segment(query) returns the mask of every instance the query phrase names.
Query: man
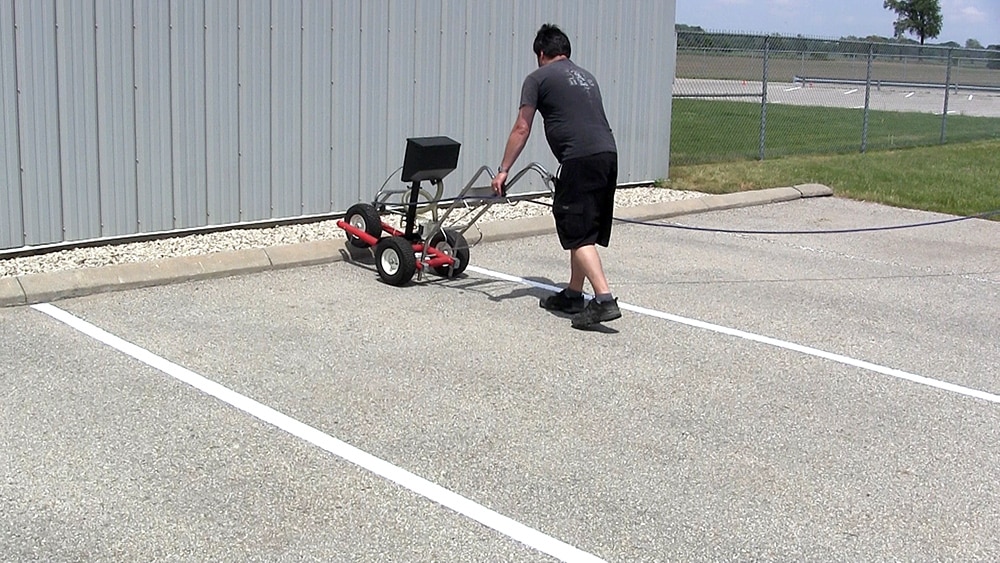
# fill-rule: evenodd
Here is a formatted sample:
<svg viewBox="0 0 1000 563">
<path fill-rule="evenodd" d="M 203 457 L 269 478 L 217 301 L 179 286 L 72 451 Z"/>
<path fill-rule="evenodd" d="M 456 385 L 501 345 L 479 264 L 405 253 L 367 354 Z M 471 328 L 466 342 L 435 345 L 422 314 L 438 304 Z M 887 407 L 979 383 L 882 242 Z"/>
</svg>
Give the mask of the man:
<svg viewBox="0 0 1000 563">
<path fill-rule="evenodd" d="M 569 38 L 555 25 L 545 24 L 538 30 L 533 46 L 539 68 L 527 76 L 523 83 L 518 116 L 507 141 L 503 158 L 492 184 L 495 193 L 501 196 L 510 169 L 526 145 L 536 110 L 542 115 L 547 142 L 560 165 L 559 177 L 555 185 L 553 212 L 561 246 L 570 252 L 570 277 L 568 288 L 540 300 L 543 309 L 572 313 L 572 327 L 584 328 L 621 317 L 620 309 L 610 290 L 596 245 L 607 247 L 610 239 L 617 174 L 617 150 L 615 140 L 606 116 L 599 87 L 593 75 L 570 60 L 571 48 Z M 585 305 L 583 291 L 585 279 L 590 283 L 596 297 Z"/>
</svg>

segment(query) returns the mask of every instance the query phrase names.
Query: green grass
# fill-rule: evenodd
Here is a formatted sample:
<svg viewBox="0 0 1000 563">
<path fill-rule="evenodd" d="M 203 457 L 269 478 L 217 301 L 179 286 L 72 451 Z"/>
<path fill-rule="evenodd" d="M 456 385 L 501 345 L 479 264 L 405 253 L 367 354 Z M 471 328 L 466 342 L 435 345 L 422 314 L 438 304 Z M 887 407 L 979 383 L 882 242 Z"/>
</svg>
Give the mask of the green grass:
<svg viewBox="0 0 1000 563">
<path fill-rule="evenodd" d="M 922 113 L 870 111 L 867 153 L 860 154 L 863 112 L 851 109 L 778 105 L 769 105 L 765 160 L 758 161 L 760 106 L 756 103 L 678 99 L 673 104 L 670 180 L 661 184 L 674 188 L 719 193 L 816 182 L 833 188 L 836 195 L 890 205 L 960 215 L 968 215 L 1000 210 L 1000 119 L 952 115 L 947 119 L 946 144 L 940 144 L 941 117 Z"/>
<path fill-rule="evenodd" d="M 678 99 L 673 102 L 671 133 L 671 163 L 681 165 L 759 158 L 760 103 Z M 764 159 L 799 154 L 823 154 L 860 152 L 862 141 L 863 111 L 851 109 L 770 104 L 767 110 L 767 124 Z M 867 144 L 868 151 L 939 144 L 941 136 L 942 117 L 931 114 L 904 112 L 870 111 Z M 1000 138 L 1000 118 L 990 118 L 950 115 L 946 124 L 946 139 L 949 143 Z"/>
<path fill-rule="evenodd" d="M 1000 139 L 893 150 L 872 151 L 867 153 L 788 156 L 760 161 L 747 160 L 707 164 L 671 165 L 670 179 L 662 183 L 665 187 L 711 193 L 723 193 L 817 182 L 831 187 L 838 196 L 896 206 L 960 215 L 969 215 L 1000 210 Z"/>
</svg>

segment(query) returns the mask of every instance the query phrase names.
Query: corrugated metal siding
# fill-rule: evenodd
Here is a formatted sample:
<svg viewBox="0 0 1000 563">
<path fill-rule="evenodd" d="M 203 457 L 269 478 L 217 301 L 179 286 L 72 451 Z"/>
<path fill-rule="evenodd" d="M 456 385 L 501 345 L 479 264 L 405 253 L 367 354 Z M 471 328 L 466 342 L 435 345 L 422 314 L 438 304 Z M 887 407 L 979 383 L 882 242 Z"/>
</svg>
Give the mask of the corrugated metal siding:
<svg viewBox="0 0 1000 563">
<path fill-rule="evenodd" d="M 135 22 L 134 98 L 136 154 L 135 158 L 138 223 L 136 232 L 155 232 L 174 229 L 173 192 L 174 177 L 171 128 L 171 61 L 170 5 L 163 2 L 143 2 L 136 5 Z"/>
<path fill-rule="evenodd" d="M 19 142 L 17 122 L 17 88 L 15 72 L 13 0 L 0 0 L 0 141 L 0 211 L 0 248 L 18 247 L 24 244 L 22 213 L 20 167 L 18 150 Z"/>
<path fill-rule="evenodd" d="M 330 116 L 334 87 L 333 81 L 332 44 L 333 7 L 329 1 L 313 0 L 304 0 L 302 10 L 302 80 L 300 117 L 302 132 L 301 167 L 302 213 L 307 213 L 311 210 L 333 210 L 331 188 L 333 181 L 331 148 L 335 122 Z"/>
<path fill-rule="evenodd" d="M 447 178 L 448 193 L 456 193 L 481 165 L 497 166 L 516 113 L 521 81 L 536 66 L 530 44 L 540 23 L 558 22 L 573 40 L 573 59 L 596 74 L 619 145 L 622 183 L 667 177 L 673 50 L 674 1 L 546 0 L 248 0 L 131 2 L 126 0 L 0 0 L 0 133 L 0 204 L 0 249 L 57 242 L 342 211 L 355 202 L 370 199 L 387 178 L 396 187 L 407 136 L 447 135 L 463 143 L 459 168 Z M 555 170 L 539 121 L 519 165 L 536 160 Z"/>
<path fill-rule="evenodd" d="M 265 219 L 271 216 L 271 145 L 272 138 L 270 113 L 272 101 L 271 92 L 270 22 L 272 3 L 267 0 L 241 0 L 239 4 L 238 29 L 239 147 L 240 221 Z"/>
<path fill-rule="evenodd" d="M 100 232 L 100 197 L 97 161 L 97 141 L 96 88 L 94 80 L 96 69 L 96 53 L 92 30 L 96 20 L 93 3 L 64 1 L 56 3 L 56 36 L 57 62 L 60 175 L 62 200 L 64 237 L 70 240 L 91 237 Z"/>
<path fill-rule="evenodd" d="M 205 72 L 206 55 L 205 40 L 205 3 L 193 2 L 170 2 L 169 37 L 170 69 L 179 71 L 170 77 L 171 91 L 170 113 L 172 118 L 171 127 L 173 198 L 173 228 L 183 228 L 200 226 L 206 223 L 208 198 L 206 141 L 205 96 L 206 77 Z"/>
<path fill-rule="evenodd" d="M 59 145 L 58 96 L 55 31 L 55 9 L 51 2 L 15 2 L 15 33 L 17 100 L 19 122 L 21 194 L 23 205 L 25 243 L 29 245 L 63 239 L 63 219 L 61 195 Z M 48 64 L 36 64 L 44 60 Z"/>
<path fill-rule="evenodd" d="M 205 94 L 207 207 L 205 224 L 227 224 L 241 221 L 239 137 L 239 58 L 237 18 L 237 6 L 235 2 L 205 2 Z"/>
<path fill-rule="evenodd" d="M 138 194 L 136 188 L 135 144 L 136 136 L 133 23 L 132 3 L 118 0 L 96 0 L 96 4 L 97 102 L 97 148 L 100 183 L 101 237 L 138 232 Z M 171 171 L 177 170 L 172 164 Z"/>
<path fill-rule="evenodd" d="M 303 30 L 301 2 L 286 2 L 272 7 L 271 28 L 271 87 L 272 103 L 270 113 L 272 137 L 271 180 L 272 203 L 270 215 L 284 217 L 302 215 L 305 211 L 303 207 L 302 156 L 304 147 L 303 136 L 303 111 L 302 32 Z"/>
<path fill-rule="evenodd" d="M 331 30 L 332 36 L 329 63 L 332 69 L 332 100 L 329 113 L 331 117 L 332 131 L 330 142 L 332 183 L 330 189 L 332 205 L 330 210 L 345 210 L 362 197 L 362 166 L 370 166 L 369 162 L 362 158 L 362 132 L 372 126 L 363 123 L 360 111 L 363 89 L 359 87 L 362 74 L 361 39 L 361 2 L 334 2 Z M 364 193 L 370 193 L 371 186 L 364 186 Z"/>
</svg>

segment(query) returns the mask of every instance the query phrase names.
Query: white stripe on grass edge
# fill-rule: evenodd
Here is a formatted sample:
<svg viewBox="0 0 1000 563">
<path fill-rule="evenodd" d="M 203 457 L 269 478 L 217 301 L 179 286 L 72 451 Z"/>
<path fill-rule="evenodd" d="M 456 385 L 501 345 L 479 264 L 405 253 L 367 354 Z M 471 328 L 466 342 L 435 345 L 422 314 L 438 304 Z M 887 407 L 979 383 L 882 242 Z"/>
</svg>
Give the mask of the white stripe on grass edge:
<svg viewBox="0 0 1000 563">
<path fill-rule="evenodd" d="M 496 512 L 458 494 L 361 450 L 258 402 L 152 353 L 50 304 L 36 304 L 33 308 L 75 329 L 80 332 L 254 417 L 289 433 L 343 459 L 499 532 L 530 547 L 563 561 L 572 562 L 597 562 L 603 560 Z"/>
<path fill-rule="evenodd" d="M 798 344 L 706 322 L 619 302 L 620 308 L 637 313 L 686 325 L 777 347 L 828 360 L 939 389 L 1000 404 L 1000 395 L 990 393 L 914 374 L 900 370 Z M 468 265 L 467 270 L 495 278 L 551 291 L 558 292 L 561 288 L 498 272 Z"/>
</svg>

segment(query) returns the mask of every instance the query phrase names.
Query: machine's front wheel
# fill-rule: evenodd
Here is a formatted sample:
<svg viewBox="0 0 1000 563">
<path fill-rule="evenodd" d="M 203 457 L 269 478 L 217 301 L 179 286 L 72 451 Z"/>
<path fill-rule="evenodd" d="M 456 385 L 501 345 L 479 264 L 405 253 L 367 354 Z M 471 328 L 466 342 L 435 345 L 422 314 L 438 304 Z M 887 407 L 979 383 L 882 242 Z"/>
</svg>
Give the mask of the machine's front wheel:
<svg viewBox="0 0 1000 563">
<path fill-rule="evenodd" d="M 365 232 L 376 239 L 379 239 L 382 233 L 381 218 L 375 207 L 371 204 L 365 203 L 359 203 L 349 207 L 343 220 L 357 229 Z M 347 233 L 347 237 L 350 244 L 359 248 L 365 248 L 369 246 L 366 243 L 357 237 Z"/>
<path fill-rule="evenodd" d="M 402 237 L 390 237 L 379 240 L 375 248 L 375 261 L 379 276 L 385 282 L 391 285 L 400 286 L 407 284 L 412 278 L 416 270 L 416 259 L 411 242 Z"/>
<path fill-rule="evenodd" d="M 435 233 L 431 238 L 429 242 L 429 246 L 446 255 L 452 257 L 455 261 L 454 267 L 444 266 L 435 267 L 434 270 L 438 275 L 445 277 L 456 277 L 464 271 L 468 265 L 470 257 L 470 252 L 468 244 L 462 234 L 457 231 L 450 229 L 443 229 Z"/>
</svg>

